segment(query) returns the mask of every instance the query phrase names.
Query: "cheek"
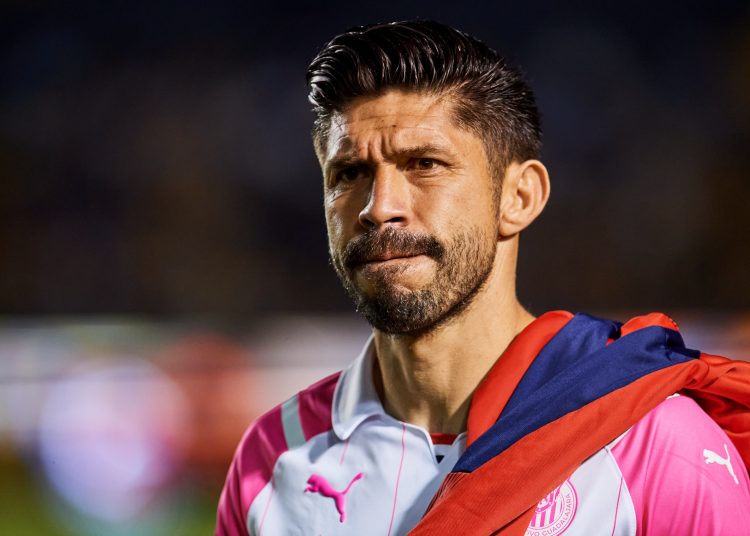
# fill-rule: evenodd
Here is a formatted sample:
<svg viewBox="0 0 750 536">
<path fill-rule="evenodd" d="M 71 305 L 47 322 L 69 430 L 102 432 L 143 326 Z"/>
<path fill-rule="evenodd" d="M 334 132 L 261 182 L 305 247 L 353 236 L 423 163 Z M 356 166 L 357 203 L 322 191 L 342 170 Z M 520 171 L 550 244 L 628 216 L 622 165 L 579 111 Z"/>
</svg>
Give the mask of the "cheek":
<svg viewBox="0 0 750 536">
<path fill-rule="evenodd" d="M 341 195 L 335 198 L 326 200 L 324 206 L 329 237 L 339 237 L 347 234 L 356 232 L 359 220 L 359 216 L 361 209 L 356 196 L 349 194 L 347 195 Z"/>
<path fill-rule="evenodd" d="M 328 237 L 329 247 L 332 252 L 341 249 L 346 244 L 342 244 L 345 240 L 345 218 L 343 218 L 341 213 L 326 206 L 325 215 Z"/>
<path fill-rule="evenodd" d="M 475 224 L 484 223 L 493 213 L 491 196 L 484 197 L 483 193 L 469 186 L 463 187 L 458 186 L 439 190 L 423 192 L 416 200 L 415 204 L 417 217 L 423 221 L 446 225 L 450 227 L 457 226 L 470 222 Z"/>
</svg>

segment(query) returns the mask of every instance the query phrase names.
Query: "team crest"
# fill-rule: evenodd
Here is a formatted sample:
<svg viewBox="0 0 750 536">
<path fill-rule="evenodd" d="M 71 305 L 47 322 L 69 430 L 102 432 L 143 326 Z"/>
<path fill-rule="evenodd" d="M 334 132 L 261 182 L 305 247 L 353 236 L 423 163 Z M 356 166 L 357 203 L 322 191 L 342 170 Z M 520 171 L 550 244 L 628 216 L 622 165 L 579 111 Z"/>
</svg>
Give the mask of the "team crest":
<svg viewBox="0 0 750 536">
<path fill-rule="evenodd" d="M 567 530 L 576 514 L 578 503 L 577 495 L 575 489 L 569 480 L 565 480 L 561 485 L 556 488 L 538 503 L 525 536 L 558 536 Z"/>
</svg>

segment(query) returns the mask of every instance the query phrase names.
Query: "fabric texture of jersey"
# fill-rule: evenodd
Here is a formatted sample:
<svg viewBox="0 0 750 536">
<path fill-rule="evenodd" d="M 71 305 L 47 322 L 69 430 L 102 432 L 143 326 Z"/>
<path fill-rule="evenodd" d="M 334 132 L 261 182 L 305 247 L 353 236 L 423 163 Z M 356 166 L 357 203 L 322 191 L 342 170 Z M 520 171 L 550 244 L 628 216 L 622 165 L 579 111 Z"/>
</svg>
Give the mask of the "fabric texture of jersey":
<svg viewBox="0 0 750 536">
<path fill-rule="evenodd" d="M 449 533 L 456 514 L 444 507 L 458 503 L 466 516 L 455 533 L 491 534 L 503 525 L 478 525 L 474 517 L 495 518 L 502 504 L 482 502 L 483 488 L 474 495 L 470 485 L 452 479 L 453 475 L 482 474 L 488 464 L 536 430 L 544 429 L 582 406 L 607 396 L 607 390 L 593 384 L 584 393 L 573 391 L 562 397 L 547 383 L 559 375 L 578 386 L 565 375 L 567 366 L 559 353 L 587 345 L 635 351 L 637 336 L 623 346 L 622 341 L 645 326 L 654 326 L 654 318 L 621 325 L 560 311 L 541 316 L 514 340 L 474 395 L 467 432 L 453 441 L 433 440 L 428 432 L 387 416 L 373 387 L 372 372 L 376 362 L 372 340 L 354 363 L 343 372 L 320 381 L 260 418 L 246 433 L 233 460 L 220 500 L 216 534 L 405 534 L 413 529 L 422 534 Z M 728 436 L 690 397 L 661 397 L 630 430 L 627 425 L 557 480 L 553 476 L 522 513 L 520 532 L 532 536 L 567 534 L 741 534 L 750 523 L 750 483 L 741 456 Z M 529 482 L 540 490 L 538 473 L 554 474 L 556 457 L 567 461 L 565 452 L 544 451 L 552 460 L 541 463 L 514 460 L 527 476 L 512 484 L 517 493 Z M 622 359 L 611 353 L 593 360 L 597 367 L 615 367 Z M 661 316 L 659 322 L 668 326 L 664 341 L 679 348 L 673 325 Z M 676 364 L 694 360 L 697 354 L 685 351 L 675 357 Z M 577 377 L 588 378 L 592 372 L 583 362 Z M 424 520 L 419 523 L 437 492 L 439 497 Z M 600 414 L 601 425 L 606 428 L 607 414 Z M 639 360 L 648 363 L 649 357 L 639 354 Z M 623 387 L 615 381 L 609 391 Z M 502 422 L 501 435 L 495 427 Z"/>
</svg>

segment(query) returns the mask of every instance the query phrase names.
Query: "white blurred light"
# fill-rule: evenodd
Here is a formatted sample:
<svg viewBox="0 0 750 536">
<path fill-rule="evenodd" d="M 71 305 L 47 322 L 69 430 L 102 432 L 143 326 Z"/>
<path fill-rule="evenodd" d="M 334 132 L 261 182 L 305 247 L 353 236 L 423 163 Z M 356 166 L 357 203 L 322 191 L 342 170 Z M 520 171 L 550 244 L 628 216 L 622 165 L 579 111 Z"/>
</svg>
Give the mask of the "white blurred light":
<svg viewBox="0 0 750 536">
<path fill-rule="evenodd" d="M 59 371 L 72 365 L 78 358 L 79 354 L 68 339 L 63 335 L 40 329 L 35 330 L 3 329 L 0 333 L 0 439 L 7 433 L 13 444 L 23 450 L 32 447 L 36 439 L 38 419 L 49 388 L 48 380 L 59 375 Z"/>
<path fill-rule="evenodd" d="M 51 390 L 43 410 L 39 426 L 40 455 L 47 475 L 54 489 L 82 513 L 105 521 L 116 522 L 135 518 L 153 501 L 181 464 L 184 435 L 188 429 L 187 404 L 179 388 L 163 372 L 138 357 L 105 362 L 92 362 L 56 383 Z"/>
</svg>

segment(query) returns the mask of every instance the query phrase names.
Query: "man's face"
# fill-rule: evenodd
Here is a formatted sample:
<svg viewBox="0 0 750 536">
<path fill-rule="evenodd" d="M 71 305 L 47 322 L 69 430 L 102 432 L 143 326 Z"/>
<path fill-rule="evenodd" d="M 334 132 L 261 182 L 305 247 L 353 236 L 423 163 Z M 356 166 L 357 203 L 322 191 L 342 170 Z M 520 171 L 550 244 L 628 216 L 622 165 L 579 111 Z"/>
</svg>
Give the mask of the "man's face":
<svg viewBox="0 0 750 536">
<path fill-rule="evenodd" d="M 476 135 L 455 126 L 451 113 L 451 101 L 448 97 L 392 91 L 378 97 L 357 99 L 345 112 L 334 116 L 328 137 L 319 155 L 324 177 L 325 212 L 328 230 L 330 254 L 335 270 L 360 311 L 375 328 L 388 333 L 412 333 L 430 329 L 453 317 L 468 305 L 487 279 L 495 263 L 499 221 L 496 195 L 488 163 L 483 143 Z"/>
</svg>

